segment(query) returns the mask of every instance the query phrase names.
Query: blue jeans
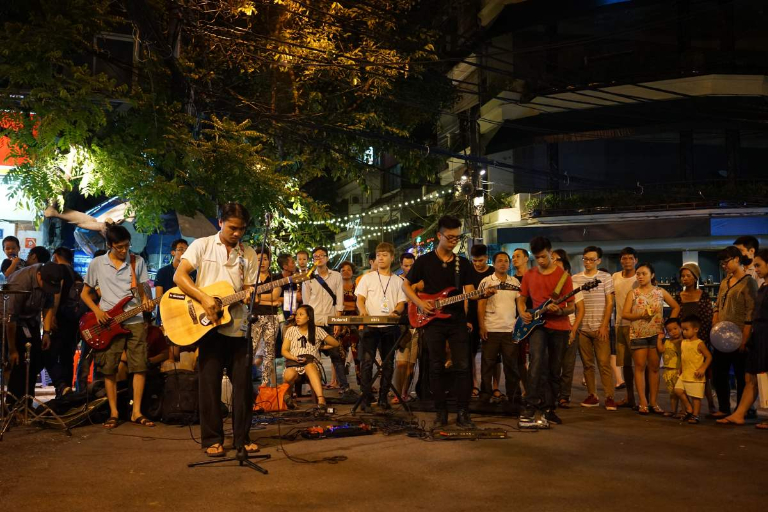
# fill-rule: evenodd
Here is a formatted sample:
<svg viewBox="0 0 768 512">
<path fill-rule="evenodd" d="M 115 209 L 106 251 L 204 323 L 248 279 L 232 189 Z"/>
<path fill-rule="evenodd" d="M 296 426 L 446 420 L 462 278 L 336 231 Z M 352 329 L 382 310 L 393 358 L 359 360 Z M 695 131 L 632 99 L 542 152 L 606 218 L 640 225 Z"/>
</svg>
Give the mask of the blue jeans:
<svg viewBox="0 0 768 512">
<path fill-rule="evenodd" d="M 382 366 L 379 393 L 379 402 L 386 401 L 388 392 L 391 384 L 394 371 L 394 354 L 391 350 L 399 338 L 400 330 L 399 326 L 391 326 L 387 327 L 366 327 L 359 343 L 362 352 L 361 365 L 361 389 L 367 403 L 372 401 L 373 369 L 377 348 L 382 361 Z"/>
<path fill-rule="evenodd" d="M 561 379 L 562 362 L 567 346 L 569 331 L 562 331 L 539 327 L 534 330 L 530 337 L 528 380 L 526 386 L 525 409 L 524 415 L 531 416 L 538 410 L 553 410 L 555 406 L 555 400 L 559 395 Z"/>
</svg>

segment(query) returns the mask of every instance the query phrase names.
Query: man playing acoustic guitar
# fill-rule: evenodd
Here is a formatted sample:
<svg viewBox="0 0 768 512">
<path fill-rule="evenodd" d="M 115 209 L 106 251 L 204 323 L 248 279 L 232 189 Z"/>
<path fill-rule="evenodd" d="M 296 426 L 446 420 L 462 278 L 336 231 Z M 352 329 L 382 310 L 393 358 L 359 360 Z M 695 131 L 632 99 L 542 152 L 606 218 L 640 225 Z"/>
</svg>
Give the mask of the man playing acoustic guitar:
<svg viewBox="0 0 768 512">
<path fill-rule="evenodd" d="M 435 403 L 436 413 L 435 427 L 445 427 L 448 421 L 445 393 L 443 388 L 442 375 L 445 370 L 446 353 L 445 346 L 447 339 L 453 363 L 452 369 L 456 376 L 455 386 L 458 406 L 457 425 L 461 427 L 474 428 L 468 409 L 472 388 L 470 344 L 464 300 L 444 307 L 442 312 L 451 314 L 449 318 L 433 320 L 423 328 L 423 340 L 429 354 L 429 380 Z M 468 293 L 474 291 L 470 276 L 471 263 L 466 259 L 453 253 L 461 238 L 461 221 L 453 216 L 443 216 L 438 220 L 437 229 L 438 245 L 435 250 L 417 258 L 403 285 L 403 290 L 409 299 L 425 312 L 432 313 L 434 309 L 434 302 L 421 299 L 414 289 L 414 285 L 423 281 L 425 294 L 436 294 L 450 287 L 457 287 L 460 292 Z"/>
<path fill-rule="evenodd" d="M 143 284 L 148 280 L 146 264 L 140 256 L 130 255 L 131 237 L 130 233 L 124 226 L 110 225 L 106 231 L 106 239 L 109 249 L 108 253 L 93 259 L 89 264 L 81 297 L 86 306 L 91 309 L 99 323 L 105 325 L 113 321 L 107 312 L 125 298 L 132 295 L 134 289 L 140 290 L 139 296 L 134 298 L 124 306 L 124 310 L 132 309 L 143 303 L 147 312 L 154 309 L 150 294 L 144 292 Z M 100 371 L 105 377 L 105 387 L 110 408 L 110 416 L 104 424 L 105 428 L 112 429 L 118 426 L 119 420 L 117 405 L 117 386 L 116 379 L 122 353 L 126 352 L 129 373 L 133 374 L 133 401 L 131 421 L 152 428 L 155 424 L 141 414 L 141 404 L 147 369 L 147 343 L 142 314 L 140 312 L 132 318 L 125 320 L 122 325 L 131 333 L 115 337 L 107 347 L 94 351 L 94 359 Z M 91 290 L 100 289 L 101 299 L 97 306 L 92 297 Z"/>
<path fill-rule="evenodd" d="M 226 366 L 233 389 L 232 411 L 233 415 L 234 448 L 255 454 L 259 446 L 250 442 L 249 435 L 252 419 L 253 395 L 251 371 L 251 362 L 248 357 L 248 342 L 245 337 L 247 309 L 243 302 L 230 305 L 231 321 L 208 332 L 199 342 L 199 403 L 202 446 L 209 457 L 225 456 L 223 422 L 220 404 L 223 371 Z M 231 284 L 234 290 L 251 289 L 258 279 L 259 263 L 254 249 L 240 243 L 250 221 L 249 212 L 239 203 L 228 203 L 222 206 L 219 216 L 220 233 L 193 241 L 185 252 L 174 275 L 174 282 L 186 294 L 200 303 L 203 307 L 207 318 L 215 321 L 220 317 L 221 305 L 200 289 L 223 280 Z M 189 276 L 196 269 L 197 277 L 194 283 Z"/>
<path fill-rule="evenodd" d="M 562 360 L 569 338 L 570 325 L 568 314 L 573 310 L 573 298 L 558 305 L 551 304 L 546 307 L 545 322 L 543 326 L 535 327 L 529 338 L 530 358 L 524 406 L 520 414 L 520 426 L 548 428 L 549 422 L 562 423 L 555 411 L 555 402 L 559 393 Z M 553 261 L 551 242 L 543 237 L 534 237 L 530 243 L 531 251 L 538 265 L 526 272 L 517 301 L 519 315 L 525 323 L 530 323 L 533 318 L 530 312 L 526 310 L 526 301 L 530 296 L 535 310 L 549 299 L 561 297 L 573 291 L 573 284 L 570 276 Z M 539 412 L 539 418 L 534 417 Z"/>
</svg>

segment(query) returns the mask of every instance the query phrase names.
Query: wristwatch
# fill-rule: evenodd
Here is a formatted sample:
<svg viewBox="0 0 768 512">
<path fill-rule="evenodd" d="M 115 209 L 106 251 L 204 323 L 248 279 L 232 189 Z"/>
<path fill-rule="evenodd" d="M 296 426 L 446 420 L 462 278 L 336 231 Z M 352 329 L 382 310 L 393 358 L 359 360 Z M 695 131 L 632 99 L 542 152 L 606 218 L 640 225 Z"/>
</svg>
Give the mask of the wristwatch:
<svg viewBox="0 0 768 512">
<path fill-rule="evenodd" d="M 53 333 L 53 331 L 48 330 L 50 331 L 45 331 L 44 330 L 43 335 L 47 335 L 51 336 Z"/>
</svg>

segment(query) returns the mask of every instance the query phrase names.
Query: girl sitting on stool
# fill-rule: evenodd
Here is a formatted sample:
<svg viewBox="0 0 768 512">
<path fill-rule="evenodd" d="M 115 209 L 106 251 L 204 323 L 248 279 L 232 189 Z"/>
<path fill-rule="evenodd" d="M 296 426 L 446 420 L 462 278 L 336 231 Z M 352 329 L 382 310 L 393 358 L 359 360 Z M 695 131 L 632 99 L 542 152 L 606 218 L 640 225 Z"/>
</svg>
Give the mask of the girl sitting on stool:
<svg viewBox="0 0 768 512">
<path fill-rule="evenodd" d="M 323 393 L 323 388 L 319 365 L 320 350 L 325 350 L 339 346 L 339 342 L 320 327 L 315 327 L 313 307 L 307 305 L 303 305 L 296 309 L 295 318 L 295 324 L 286 330 L 282 347 L 282 354 L 286 360 L 286 367 L 282 380 L 292 386 L 285 393 L 285 401 L 289 408 L 294 408 L 291 398 L 293 384 L 298 380 L 299 376 L 304 375 L 308 377 L 312 390 L 316 396 L 319 406 L 324 406 L 326 402 Z"/>
</svg>

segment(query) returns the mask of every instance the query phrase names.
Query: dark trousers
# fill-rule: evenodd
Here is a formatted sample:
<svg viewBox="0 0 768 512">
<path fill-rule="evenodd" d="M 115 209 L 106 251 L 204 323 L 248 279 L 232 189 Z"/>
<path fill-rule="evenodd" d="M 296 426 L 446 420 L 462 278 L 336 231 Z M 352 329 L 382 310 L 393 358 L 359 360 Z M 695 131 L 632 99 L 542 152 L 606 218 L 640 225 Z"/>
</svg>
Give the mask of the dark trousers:
<svg viewBox="0 0 768 512">
<path fill-rule="evenodd" d="M 226 369 L 233 388 L 232 415 L 235 448 L 239 448 L 249 443 L 249 435 L 253 413 L 253 392 L 251 380 L 251 362 L 248 357 L 249 341 L 244 337 L 228 337 L 212 331 L 199 341 L 199 401 L 202 444 L 204 448 L 224 441 L 223 421 L 221 407 L 221 395 L 223 370 Z"/>
<path fill-rule="evenodd" d="M 445 322 L 433 321 L 424 328 L 424 344 L 428 351 L 430 384 L 435 403 L 436 410 L 441 411 L 446 409 L 446 400 L 442 377 L 445 370 L 446 355 L 445 346 L 447 341 L 450 349 L 453 365 L 451 369 L 455 377 L 455 385 L 458 409 L 467 409 L 472 391 L 472 378 L 470 370 L 470 341 L 465 322 Z"/>
<path fill-rule="evenodd" d="M 713 383 L 717 395 L 719 411 L 727 414 L 731 414 L 730 395 L 731 391 L 730 384 L 730 370 L 733 366 L 737 387 L 737 404 L 741 401 L 741 397 L 745 387 L 745 375 L 746 353 L 737 352 L 726 353 L 713 349 Z"/>
<path fill-rule="evenodd" d="M 529 338 L 529 354 L 530 360 L 529 365 L 525 399 L 526 415 L 532 416 L 536 410 L 553 410 L 560 390 L 562 361 L 567 346 L 569 331 L 561 331 L 538 327 L 532 333 Z"/>
<path fill-rule="evenodd" d="M 18 364 L 12 367 L 10 373 L 8 380 L 8 390 L 12 395 L 18 399 L 27 394 L 31 396 L 35 396 L 35 386 L 37 378 L 43 367 L 42 348 L 42 344 L 40 334 L 40 325 L 30 321 L 28 329 L 29 337 L 24 331 L 24 324 L 19 320 L 16 330 L 16 349 L 19 355 L 19 360 Z M 30 362 L 29 381 L 25 385 L 26 375 L 26 365 L 25 360 L 26 348 L 25 346 L 27 342 L 31 342 L 31 353 Z M 12 398 L 8 404 L 15 403 Z"/>
<path fill-rule="evenodd" d="M 73 318 L 67 318 L 57 317 L 57 329 L 51 337 L 51 344 L 49 350 L 43 352 L 43 365 L 47 370 L 53 382 L 58 396 L 65 387 L 72 387 L 73 383 L 74 363 L 74 356 L 78 340 L 78 325 Z"/>
<path fill-rule="evenodd" d="M 381 377 L 379 389 L 379 402 L 387 400 L 387 395 L 391 384 L 394 371 L 394 353 L 391 351 L 398 339 L 400 331 L 398 325 L 388 327 L 366 327 L 363 332 L 362 340 L 359 342 L 362 350 L 361 370 L 362 374 L 361 381 L 361 389 L 367 403 L 372 400 L 373 369 L 377 348 L 380 355 L 382 363 Z"/>
<path fill-rule="evenodd" d="M 77 391 L 80 392 L 85 391 L 88 385 L 89 377 L 91 377 L 91 368 L 94 358 L 94 352 L 91 346 L 84 341 L 82 341 L 80 345 L 80 357 L 78 365 L 77 378 Z"/>
<path fill-rule="evenodd" d="M 488 332 L 488 338 L 482 343 L 481 368 L 481 396 L 489 398 L 492 393 L 492 381 L 494 370 L 498 361 L 498 355 L 501 353 L 507 393 L 510 400 L 514 399 L 516 393 L 519 389 L 520 376 L 518 367 L 519 347 L 512 337 L 512 332 Z"/>
</svg>

